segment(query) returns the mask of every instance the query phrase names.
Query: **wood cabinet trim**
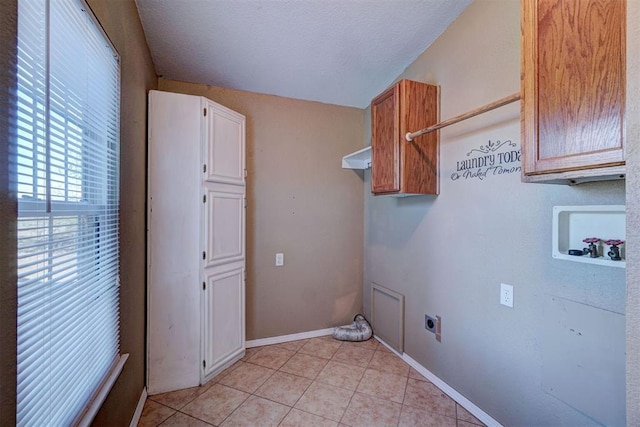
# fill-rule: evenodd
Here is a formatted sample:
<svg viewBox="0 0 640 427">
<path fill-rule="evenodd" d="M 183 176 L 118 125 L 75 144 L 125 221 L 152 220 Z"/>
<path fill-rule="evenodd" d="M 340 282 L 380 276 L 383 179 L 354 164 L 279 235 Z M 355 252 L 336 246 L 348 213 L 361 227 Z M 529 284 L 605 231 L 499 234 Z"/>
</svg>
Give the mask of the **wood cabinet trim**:
<svg viewBox="0 0 640 427">
<path fill-rule="evenodd" d="M 400 156 L 400 147 L 394 136 L 398 134 L 399 121 L 398 112 L 400 104 L 400 93 L 398 85 L 394 85 L 376 97 L 372 102 L 371 114 L 372 116 L 372 136 L 371 151 L 372 157 L 372 190 L 375 193 L 394 193 L 400 190 L 399 168 Z M 381 129 L 380 122 L 377 114 L 382 114 L 381 110 L 384 104 L 389 98 L 393 98 L 393 105 L 391 115 L 391 119 L 393 122 L 391 129 Z M 388 138 L 393 138 L 393 144 L 391 148 L 391 159 L 385 159 L 383 149 L 390 149 L 379 143 L 385 137 L 384 133 L 389 133 Z M 390 182 L 385 179 L 389 172 L 392 174 Z M 373 168 L 374 164 L 377 168 Z M 390 167 L 390 171 L 386 169 Z"/>
<path fill-rule="evenodd" d="M 528 101 L 537 98 L 537 93 L 535 79 L 538 73 L 537 66 L 537 41 L 535 35 L 537 32 L 537 11 L 534 4 L 536 0 L 522 0 L 521 21 L 521 99 L 522 142 L 521 157 L 523 174 L 527 174 L 535 170 L 535 156 L 532 150 L 527 150 L 525 144 L 529 141 L 537 141 L 537 126 L 535 125 L 538 121 L 537 110 L 534 102 Z"/>
<path fill-rule="evenodd" d="M 523 177 L 530 175 L 550 175 L 570 171 L 588 170 L 596 168 L 604 174 L 610 167 L 625 165 L 624 151 L 626 140 L 625 106 L 626 66 L 626 0 L 617 0 L 612 3 L 605 0 L 587 0 L 577 5 L 541 0 L 522 0 L 521 17 L 521 80 L 522 102 L 521 106 L 522 122 L 522 163 Z M 545 18 L 548 31 L 554 16 L 539 16 L 539 4 L 545 4 L 549 8 L 575 8 L 567 11 L 556 9 L 556 21 L 560 13 L 584 13 L 584 8 L 610 14 L 610 21 L 604 20 L 604 25 L 615 25 L 620 36 L 619 45 L 614 45 L 621 53 L 612 58 L 602 54 L 604 47 L 598 46 L 603 64 L 614 76 L 607 81 L 598 80 L 598 74 L 581 73 L 581 78 L 592 80 L 595 88 L 615 100 L 613 104 L 594 98 L 598 95 L 594 92 L 587 103 L 580 103 L 580 108 L 558 110 L 559 117 L 546 122 L 550 129 L 558 128 L 563 112 L 575 122 L 580 114 L 595 119 L 585 123 L 586 128 L 571 128 L 567 130 L 579 135 L 592 131 L 593 139 L 578 139 L 580 146 L 587 149 L 581 152 L 577 145 L 571 146 L 571 140 L 564 140 L 572 150 L 562 155 L 559 148 L 547 145 L 543 151 L 541 144 L 553 144 L 549 135 L 541 133 L 542 120 L 550 120 L 548 114 L 543 118 L 538 110 L 546 105 L 541 98 L 540 87 L 545 76 L 554 78 L 553 74 L 540 75 L 541 50 L 548 46 L 540 46 L 540 21 Z M 580 28 L 575 28 L 581 22 L 563 23 L 567 20 L 561 20 L 563 27 L 574 24 L 574 35 L 581 42 Z M 567 103 L 578 103 L 580 98 L 566 99 Z M 550 46 L 559 49 L 566 48 L 566 43 Z M 597 146 L 599 141 L 606 141 L 600 150 Z M 583 91 L 575 96 L 590 96 Z M 561 67 L 553 73 L 560 72 L 565 68 Z M 612 11 L 611 4 L 619 8 Z M 605 109 L 611 110 L 615 112 L 607 114 Z M 582 88 L 588 85 L 582 80 Z M 593 70 L 601 70 L 594 65 Z M 564 102 L 556 100 L 556 105 Z M 563 75 L 556 78 L 568 78 Z M 565 126 L 572 126 L 570 121 Z M 601 28 L 603 34 L 608 32 Z M 553 99 L 553 95 L 545 99 Z M 565 137 L 571 136 L 564 132 Z"/>
</svg>

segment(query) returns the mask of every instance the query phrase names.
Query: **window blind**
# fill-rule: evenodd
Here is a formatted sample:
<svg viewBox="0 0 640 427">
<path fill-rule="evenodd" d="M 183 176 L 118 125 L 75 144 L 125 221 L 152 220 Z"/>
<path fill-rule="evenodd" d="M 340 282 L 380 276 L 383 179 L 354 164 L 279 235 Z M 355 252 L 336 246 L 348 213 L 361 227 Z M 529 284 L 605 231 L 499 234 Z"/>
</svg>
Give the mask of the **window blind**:
<svg viewBox="0 0 640 427">
<path fill-rule="evenodd" d="M 119 358 L 118 210 L 119 206 L 119 63 L 117 55 L 86 5 L 81 0 L 18 0 L 18 78 L 17 125 L 18 241 L 17 422 L 19 426 L 69 425 L 77 422 Z"/>
</svg>

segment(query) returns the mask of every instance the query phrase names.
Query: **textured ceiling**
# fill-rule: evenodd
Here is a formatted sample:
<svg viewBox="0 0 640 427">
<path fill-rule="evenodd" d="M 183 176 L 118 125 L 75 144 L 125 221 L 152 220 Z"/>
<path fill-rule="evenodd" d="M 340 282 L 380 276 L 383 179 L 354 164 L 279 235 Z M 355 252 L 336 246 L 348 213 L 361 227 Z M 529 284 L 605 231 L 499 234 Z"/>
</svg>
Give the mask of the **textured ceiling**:
<svg viewBox="0 0 640 427">
<path fill-rule="evenodd" d="M 138 9 L 157 72 L 165 78 L 333 104 L 364 108 L 417 58 L 469 4 L 470 0 L 136 0 Z"/>
</svg>

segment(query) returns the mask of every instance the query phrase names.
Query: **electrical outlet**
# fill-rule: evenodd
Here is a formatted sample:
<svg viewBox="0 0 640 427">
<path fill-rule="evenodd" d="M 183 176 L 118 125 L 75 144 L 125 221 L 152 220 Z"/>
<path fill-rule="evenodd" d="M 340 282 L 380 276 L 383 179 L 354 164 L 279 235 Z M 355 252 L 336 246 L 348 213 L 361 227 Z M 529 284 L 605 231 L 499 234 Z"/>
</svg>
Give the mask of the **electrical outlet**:
<svg viewBox="0 0 640 427">
<path fill-rule="evenodd" d="M 513 308 L 514 299 L 513 286 L 507 284 L 501 283 L 500 292 L 500 304 L 504 305 L 508 307 Z"/>
<path fill-rule="evenodd" d="M 284 264 L 284 254 L 282 253 L 276 253 L 275 262 L 275 266 L 283 266 Z"/>
<path fill-rule="evenodd" d="M 437 319 L 428 315 L 425 315 L 425 329 L 435 334 L 436 332 Z"/>
<path fill-rule="evenodd" d="M 440 342 L 441 340 L 441 317 L 438 315 L 434 317 L 425 314 L 425 329 L 432 333 L 436 334 L 436 340 Z"/>
</svg>

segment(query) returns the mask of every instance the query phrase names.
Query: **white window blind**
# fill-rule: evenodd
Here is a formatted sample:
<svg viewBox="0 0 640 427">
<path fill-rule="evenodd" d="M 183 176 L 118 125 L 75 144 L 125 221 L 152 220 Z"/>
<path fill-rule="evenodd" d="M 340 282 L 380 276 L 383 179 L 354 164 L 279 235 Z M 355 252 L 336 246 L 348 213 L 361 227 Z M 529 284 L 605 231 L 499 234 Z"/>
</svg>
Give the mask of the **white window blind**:
<svg viewBox="0 0 640 427">
<path fill-rule="evenodd" d="M 19 426 L 72 425 L 82 417 L 119 359 L 118 209 L 119 205 L 119 64 L 117 55 L 85 4 L 79 0 L 18 0 L 18 116 L 17 171 L 19 216 L 18 221 L 18 267 L 17 422 Z"/>
</svg>

